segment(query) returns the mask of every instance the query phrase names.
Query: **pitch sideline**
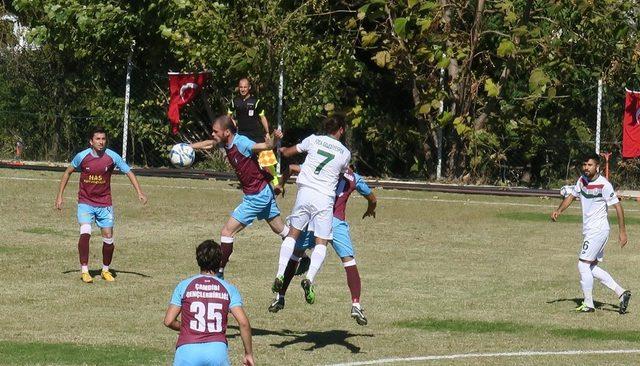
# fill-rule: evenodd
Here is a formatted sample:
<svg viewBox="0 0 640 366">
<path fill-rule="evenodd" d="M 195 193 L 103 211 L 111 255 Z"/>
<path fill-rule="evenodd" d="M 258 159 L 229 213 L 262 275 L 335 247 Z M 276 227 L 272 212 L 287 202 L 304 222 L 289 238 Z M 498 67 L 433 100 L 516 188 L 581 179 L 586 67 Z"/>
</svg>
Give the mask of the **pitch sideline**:
<svg viewBox="0 0 640 366">
<path fill-rule="evenodd" d="M 377 194 L 378 198 L 387 200 L 410 201 L 459 204 L 468 205 L 482 205 L 505 206 L 528 207 L 543 207 L 554 208 L 558 206 L 554 204 L 534 204 L 528 203 L 480 201 L 467 199 L 463 200 L 432 198 L 418 198 L 402 197 L 388 196 Z M 184 189 L 210 191 L 219 191 L 238 192 L 238 189 L 225 188 L 201 187 L 194 186 L 154 185 L 146 184 L 144 188 L 150 187 L 153 188 Z M 0 177 L 0 179 L 10 180 L 31 181 L 44 181 L 59 182 L 59 179 L 39 178 L 7 177 Z M 130 183 L 110 183 L 116 186 L 128 186 Z M 640 212 L 640 209 L 635 209 L 625 208 L 625 211 L 632 212 Z M 69 183 L 77 183 L 77 180 L 70 180 Z M 356 195 L 352 198 L 361 199 L 361 197 Z M 579 209 L 579 207 L 570 207 L 570 209 Z"/>
<path fill-rule="evenodd" d="M 545 356 L 560 355 L 591 355 L 614 354 L 640 354 L 640 349 L 628 349 L 624 350 L 578 350 L 556 351 L 530 351 L 512 352 L 490 353 L 474 353 L 462 354 L 440 355 L 424 356 L 400 358 L 388 358 L 375 360 L 329 364 L 325 366 L 349 366 L 372 365 L 401 362 L 429 361 L 474 358 L 519 357 Z"/>
</svg>

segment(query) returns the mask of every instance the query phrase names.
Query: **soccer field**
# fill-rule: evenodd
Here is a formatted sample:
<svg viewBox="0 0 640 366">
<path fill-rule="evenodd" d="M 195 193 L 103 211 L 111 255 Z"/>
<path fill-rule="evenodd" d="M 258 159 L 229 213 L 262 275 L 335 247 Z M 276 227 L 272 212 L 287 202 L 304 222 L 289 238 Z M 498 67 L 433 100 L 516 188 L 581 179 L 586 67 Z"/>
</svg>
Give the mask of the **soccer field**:
<svg viewBox="0 0 640 366">
<path fill-rule="evenodd" d="M 305 304 L 297 277 L 291 284 L 285 309 L 274 315 L 266 310 L 272 299 L 270 288 L 276 271 L 280 241 L 264 222 L 256 222 L 238 235 L 225 277 L 241 291 L 252 326 L 256 362 L 261 365 L 383 364 L 414 365 L 627 365 L 640 363 L 640 252 L 640 205 L 631 201 L 623 202 L 627 215 L 628 247 L 619 249 L 614 211 L 610 214 L 613 229 L 603 265 L 621 285 L 634 292 L 628 315 L 618 315 L 616 295 L 598 283 L 593 286 L 598 311 L 589 315 L 571 312 L 582 298 L 576 266 L 581 234 L 581 216 L 577 202 L 554 224 L 547 218 L 559 199 L 489 197 L 386 190 L 375 190 L 379 202 L 376 219 L 360 219 L 367 203 L 355 193 L 347 210 L 363 285 L 362 300 L 370 325 L 360 327 L 350 316 L 350 298 L 343 269 L 332 250 L 316 280 L 318 297 L 314 305 Z M 234 182 L 138 177 L 150 203 L 140 206 L 126 176 L 114 176 L 112 184 L 116 217 L 114 269 L 117 281 L 109 284 L 96 277 L 92 286 L 80 282 L 77 255 L 76 195 L 78 174 L 74 174 L 66 191 L 63 211 L 53 209 L 60 173 L 0 170 L 0 315 L 0 364 L 121 365 L 170 364 L 177 335 L 161 323 L 171 294 L 177 282 L 198 271 L 195 261 L 195 245 L 212 236 L 218 242 L 220 228 L 242 197 Z M 234 365 L 240 364 L 242 347 L 237 326 L 229 316 L 230 357 Z M 90 269 L 101 269 L 101 245 L 97 229 L 91 240 Z M 290 212 L 295 194 L 294 186 L 288 186 L 287 196 L 278 202 L 284 214 Z"/>
</svg>

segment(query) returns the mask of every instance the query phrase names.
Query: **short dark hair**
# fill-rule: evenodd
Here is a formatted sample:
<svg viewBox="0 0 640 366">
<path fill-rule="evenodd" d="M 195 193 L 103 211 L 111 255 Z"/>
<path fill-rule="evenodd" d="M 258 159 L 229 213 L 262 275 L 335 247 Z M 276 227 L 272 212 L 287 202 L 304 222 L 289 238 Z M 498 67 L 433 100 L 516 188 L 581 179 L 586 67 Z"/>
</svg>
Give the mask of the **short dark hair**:
<svg viewBox="0 0 640 366">
<path fill-rule="evenodd" d="M 595 164 L 600 164 L 600 157 L 598 154 L 594 153 L 589 153 L 584 156 L 582 162 L 588 162 L 589 160 L 593 160 L 597 163 Z"/>
<path fill-rule="evenodd" d="M 237 127 L 231 116 L 227 115 L 222 115 L 218 117 L 213 121 L 212 126 L 216 124 L 219 124 L 222 129 L 227 129 L 231 131 L 234 135 L 237 131 Z"/>
<path fill-rule="evenodd" d="M 346 123 L 344 119 L 340 116 L 334 115 L 336 116 L 328 117 L 323 121 L 323 132 L 327 133 L 328 134 L 332 134 L 336 132 L 341 128 L 346 129 Z"/>
<path fill-rule="evenodd" d="M 95 134 L 98 133 L 104 133 L 106 138 L 107 134 L 104 128 L 100 126 L 98 126 L 93 128 L 92 128 L 89 135 L 89 140 L 92 140 Z"/>
<path fill-rule="evenodd" d="M 213 240 L 209 239 L 202 242 L 196 249 L 196 259 L 201 271 L 207 271 L 216 272 L 219 268 L 222 255 L 220 245 Z"/>
</svg>

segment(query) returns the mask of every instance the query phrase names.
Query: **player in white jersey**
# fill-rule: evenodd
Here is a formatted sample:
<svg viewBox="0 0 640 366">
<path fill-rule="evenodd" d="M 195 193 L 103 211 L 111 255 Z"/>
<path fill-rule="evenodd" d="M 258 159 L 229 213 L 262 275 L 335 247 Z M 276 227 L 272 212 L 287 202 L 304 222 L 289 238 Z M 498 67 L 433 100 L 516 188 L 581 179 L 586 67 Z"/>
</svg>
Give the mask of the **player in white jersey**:
<svg viewBox="0 0 640 366">
<path fill-rule="evenodd" d="M 333 207 L 337 182 L 341 174 L 347 171 L 351 157 L 351 153 L 340 141 L 345 131 L 345 123 L 343 119 L 338 117 L 330 117 L 323 122 L 325 135 L 312 135 L 306 138 L 298 145 L 279 149 L 284 158 L 303 153 L 307 153 L 299 175 L 297 181 L 298 190 L 294 207 L 289 218 L 290 232 L 282 243 L 280 253 L 277 273 L 272 288 L 272 292 L 278 292 L 282 288 L 285 270 L 290 258 L 293 253 L 296 241 L 302 231 L 314 230 L 316 245 L 311 255 L 310 266 L 305 279 L 301 283 L 305 293 L 305 299 L 310 304 L 315 303 L 315 292 L 313 281 L 323 262 L 326 255 L 326 246 L 328 241 L 332 240 Z"/>
<path fill-rule="evenodd" d="M 555 222 L 562 212 L 572 203 L 574 199 L 580 197 L 583 216 L 583 242 L 579 255 L 578 268 L 581 279 L 580 283 L 584 294 L 584 302 L 575 310 L 581 312 L 595 312 L 592 293 L 594 278 L 598 279 L 602 284 L 614 291 L 620 300 L 619 313 L 622 314 L 626 313 L 631 296 L 631 292 L 622 288 L 610 275 L 610 274 L 597 265 L 603 260 L 605 247 L 607 243 L 610 230 L 607 213 L 608 207 L 612 206 L 616 211 L 619 227 L 619 241 L 621 248 L 627 244 L 627 237 L 622 206 L 610 182 L 598 173 L 600 160 L 599 155 L 593 154 L 586 157 L 583 161 L 583 175 L 579 178 L 570 195 L 565 198 L 557 209 L 552 212 L 551 219 Z"/>
</svg>

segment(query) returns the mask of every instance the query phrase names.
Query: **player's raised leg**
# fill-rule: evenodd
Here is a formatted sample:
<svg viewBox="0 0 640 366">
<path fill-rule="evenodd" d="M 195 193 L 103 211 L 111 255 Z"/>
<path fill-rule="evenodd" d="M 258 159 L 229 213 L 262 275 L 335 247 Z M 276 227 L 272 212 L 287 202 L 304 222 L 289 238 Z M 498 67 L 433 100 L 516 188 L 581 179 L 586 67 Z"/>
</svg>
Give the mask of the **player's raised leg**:
<svg viewBox="0 0 640 366">
<path fill-rule="evenodd" d="M 278 211 L 278 214 L 275 216 L 266 220 L 273 232 L 278 235 L 284 240 L 288 235 L 290 230 L 288 226 L 285 224 L 280 215 Z M 274 202 L 274 206 L 277 207 L 275 204 Z"/>
<path fill-rule="evenodd" d="M 334 217 L 333 220 L 333 238 L 332 245 L 336 253 L 340 258 L 344 268 L 352 302 L 350 317 L 354 318 L 359 325 L 366 325 L 368 322 L 363 309 L 360 303 L 361 289 L 361 280 L 356 262 L 354 247 L 350 235 L 350 228 L 347 222 Z"/>
<path fill-rule="evenodd" d="M 243 220 L 243 216 L 246 216 L 246 212 L 243 212 L 242 204 L 237 207 L 223 227 L 221 231 L 220 243 L 222 255 L 221 257 L 220 266 L 216 274 L 217 277 L 224 278 L 224 270 L 233 252 L 233 247 L 235 235 L 246 227 L 244 223 L 239 221 L 234 215 Z M 253 220 L 248 221 L 252 222 Z"/>
<path fill-rule="evenodd" d="M 305 254 L 305 250 L 313 246 L 313 233 L 308 231 L 300 234 L 296 242 L 294 252 L 290 258 L 285 269 L 282 280 L 282 287 L 277 292 L 274 300 L 268 310 L 271 312 L 275 313 L 284 308 L 285 302 L 285 295 L 290 283 L 296 272 L 302 256 Z"/>
<path fill-rule="evenodd" d="M 351 257 L 343 257 L 341 259 L 346 273 L 347 281 L 351 296 L 352 302 L 351 315 L 359 325 L 366 325 L 368 322 L 366 317 L 365 317 L 363 309 L 360 304 L 361 286 L 361 281 L 355 258 Z"/>
<path fill-rule="evenodd" d="M 284 239 L 281 245 L 278 263 L 278 269 L 272 287 L 272 292 L 279 292 L 283 288 L 284 282 L 285 272 L 289 263 L 290 259 L 293 255 L 297 238 L 301 235 L 301 230 L 292 225 L 289 229 L 289 233 Z"/>
<path fill-rule="evenodd" d="M 268 310 L 273 313 L 275 313 L 284 308 L 285 304 L 285 297 L 286 293 L 291 281 L 295 274 L 298 265 L 301 258 L 295 254 L 291 256 L 284 273 L 282 288 L 276 293 L 275 298 L 270 306 Z"/>
<path fill-rule="evenodd" d="M 318 207 L 324 207 L 316 213 L 309 224 L 314 229 L 315 241 L 315 246 L 310 257 L 311 258 L 309 270 L 306 275 L 306 279 L 302 280 L 301 285 L 305 294 L 305 299 L 307 303 L 312 304 L 315 302 L 316 295 L 315 291 L 314 280 L 322 265 L 326 256 L 327 246 L 328 242 L 333 239 L 333 207 L 332 202 L 324 206 L 319 199 Z M 326 200 L 326 197 L 321 198 Z"/>
<path fill-rule="evenodd" d="M 598 261 L 592 263 L 590 267 L 594 278 L 598 279 L 602 284 L 610 289 L 615 292 L 620 301 L 619 313 L 622 314 L 626 313 L 629 301 L 631 297 L 631 292 L 621 287 L 613 278 L 607 271 L 598 266 Z"/>
<path fill-rule="evenodd" d="M 310 257 L 311 258 L 309 270 L 304 278 L 301 282 L 301 286 L 303 289 L 306 302 L 310 304 L 314 304 L 316 297 L 314 280 L 322 265 L 326 256 L 327 244 L 327 239 L 316 237 L 316 244 Z"/>
</svg>

